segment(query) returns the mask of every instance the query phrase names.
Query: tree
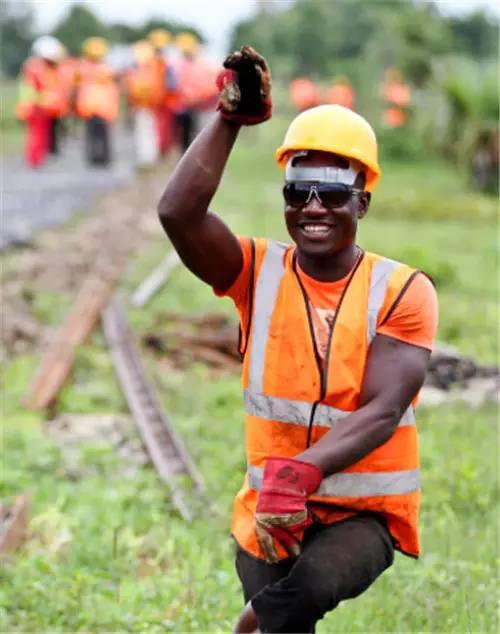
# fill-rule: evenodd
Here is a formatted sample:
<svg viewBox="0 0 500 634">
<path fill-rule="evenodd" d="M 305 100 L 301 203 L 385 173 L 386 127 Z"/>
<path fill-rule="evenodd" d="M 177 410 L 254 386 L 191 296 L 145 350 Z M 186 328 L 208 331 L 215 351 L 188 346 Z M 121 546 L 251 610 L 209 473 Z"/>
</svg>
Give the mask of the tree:
<svg viewBox="0 0 500 634">
<path fill-rule="evenodd" d="M 33 38 L 33 13 L 31 8 L 27 3 L 20 0 L 13 1 L 3 0 L 0 3 L 0 37 L 1 45 L 0 66 L 2 73 L 11 76 L 16 76 L 19 72 L 21 66 L 25 59 L 29 56 L 31 45 Z"/>
<path fill-rule="evenodd" d="M 458 17 L 452 17 L 448 19 L 448 23 L 454 36 L 457 50 L 471 56 L 483 59 L 497 55 L 498 51 L 498 39 L 499 27 L 498 22 L 493 18 L 490 19 L 483 11 L 477 11 L 469 15 Z"/>
<path fill-rule="evenodd" d="M 53 31 L 53 35 L 59 39 L 65 46 L 71 54 L 76 55 L 80 53 L 83 42 L 86 38 L 96 36 L 107 37 L 107 27 L 96 17 L 94 13 L 85 6 L 77 4 L 73 6 L 62 20 L 58 24 Z"/>
</svg>

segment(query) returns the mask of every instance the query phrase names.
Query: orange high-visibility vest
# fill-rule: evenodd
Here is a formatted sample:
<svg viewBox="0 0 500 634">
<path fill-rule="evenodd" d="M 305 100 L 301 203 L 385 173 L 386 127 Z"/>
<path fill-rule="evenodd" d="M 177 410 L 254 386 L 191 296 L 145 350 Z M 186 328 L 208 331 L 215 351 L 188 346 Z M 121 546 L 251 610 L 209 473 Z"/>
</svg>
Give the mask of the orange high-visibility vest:
<svg viewBox="0 0 500 634">
<path fill-rule="evenodd" d="M 75 110 L 79 117 L 86 119 L 96 116 L 100 117 L 109 122 L 113 122 L 117 119 L 119 112 L 119 90 L 113 78 L 112 71 L 106 64 L 100 63 L 88 63 L 83 65 L 77 93 Z"/>
<path fill-rule="evenodd" d="M 409 86 L 402 82 L 395 81 L 386 83 L 383 88 L 383 96 L 388 106 L 384 109 L 384 123 L 390 127 L 395 128 L 403 126 L 408 121 L 408 109 L 411 103 L 411 92 Z"/>
<path fill-rule="evenodd" d="M 207 83 L 211 84 L 208 92 L 213 91 L 211 87 L 215 85 L 215 80 L 212 69 L 207 70 L 207 63 L 201 58 L 189 59 L 182 57 L 182 58 L 169 60 L 169 64 L 175 74 L 178 85 L 176 100 L 171 102 L 173 109 L 179 112 L 184 110 L 197 108 L 207 100 Z"/>
<path fill-rule="evenodd" d="M 336 83 L 327 91 L 326 102 L 332 104 L 338 104 L 350 109 L 354 109 L 355 96 L 353 88 L 349 84 L 341 83 Z"/>
<path fill-rule="evenodd" d="M 304 78 L 297 78 L 292 81 L 290 85 L 290 98 L 295 108 L 300 111 L 319 105 L 321 102 L 321 96 L 318 88 L 311 80 Z"/>
<path fill-rule="evenodd" d="M 161 104 L 164 98 L 165 92 L 165 83 L 164 76 L 165 68 L 160 66 L 154 59 L 152 62 L 138 65 L 126 73 L 125 80 L 127 94 L 130 104 L 135 107 L 153 108 Z"/>
<path fill-rule="evenodd" d="M 382 307 L 397 303 L 410 280 L 417 272 L 405 265 L 368 252 L 363 253 L 350 277 L 337 309 L 324 371 L 316 360 L 306 296 L 296 271 L 295 248 L 278 243 L 260 239 L 255 241 L 254 277 L 251 321 L 241 343 L 245 351 L 242 379 L 246 416 L 246 439 L 247 471 L 243 486 L 236 497 L 231 531 L 239 544 L 252 555 L 263 558 L 255 533 L 255 509 L 266 459 L 270 456 L 295 457 L 307 448 L 308 434 L 313 445 L 337 423 L 358 408 L 370 343 L 375 336 L 378 317 Z M 402 417 L 392 437 L 361 460 L 338 473 L 325 477 L 318 491 L 310 498 L 312 511 L 320 520 L 330 524 L 357 512 L 372 511 L 384 516 L 396 547 L 407 555 L 419 556 L 419 543 L 417 525 L 420 495 L 419 484 L 419 457 L 414 411 L 418 395 Z M 285 558 L 287 553 L 281 548 L 278 556 Z"/>
<path fill-rule="evenodd" d="M 400 82 L 390 82 L 385 85 L 383 91 L 384 97 L 387 102 L 396 106 L 403 107 L 408 107 L 411 102 L 411 92 L 409 87 L 407 84 Z"/>
<path fill-rule="evenodd" d="M 64 88 L 61 84 L 59 72 L 57 67 L 52 67 L 40 58 L 33 57 L 28 59 L 23 67 L 19 91 L 19 100 L 16 106 L 16 116 L 21 120 L 26 120 L 31 116 L 35 107 L 41 107 L 50 117 L 62 117 L 68 112 L 69 104 Z"/>
</svg>

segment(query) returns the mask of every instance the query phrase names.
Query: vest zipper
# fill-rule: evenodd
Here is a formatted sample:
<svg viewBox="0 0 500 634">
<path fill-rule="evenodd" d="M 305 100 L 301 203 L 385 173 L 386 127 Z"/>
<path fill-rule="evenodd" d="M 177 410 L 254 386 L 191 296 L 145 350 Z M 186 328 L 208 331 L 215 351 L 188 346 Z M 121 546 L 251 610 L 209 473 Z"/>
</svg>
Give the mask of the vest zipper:
<svg viewBox="0 0 500 634">
<path fill-rule="evenodd" d="M 310 332 L 313 344 L 314 354 L 320 378 L 320 394 L 319 399 L 313 402 L 309 419 L 306 444 L 306 448 L 310 447 L 312 432 L 312 428 L 314 421 L 314 417 L 317 407 L 326 396 L 331 344 L 333 337 L 334 329 L 341 306 L 347 290 L 364 256 L 364 252 L 362 249 L 360 253 L 343 290 L 336 309 L 329 334 L 325 356 L 325 362 L 323 368 L 317 345 L 312 319 L 310 304 L 308 297 L 296 268 L 297 257 L 296 250 L 293 255 L 293 270 L 296 277 L 304 299 Z"/>
</svg>

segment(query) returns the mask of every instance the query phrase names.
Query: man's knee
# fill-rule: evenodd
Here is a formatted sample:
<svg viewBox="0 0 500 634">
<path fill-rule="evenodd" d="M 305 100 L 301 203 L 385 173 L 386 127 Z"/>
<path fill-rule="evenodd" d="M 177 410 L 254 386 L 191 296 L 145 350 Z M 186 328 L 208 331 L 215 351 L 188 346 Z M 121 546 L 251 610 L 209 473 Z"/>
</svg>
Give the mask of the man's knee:
<svg viewBox="0 0 500 634">
<path fill-rule="evenodd" d="M 335 584 L 331 579 L 327 584 L 320 568 L 314 561 L 306 560 L 300 561 L 300 565 L 296 564 L 290 574 L 276 583 L 265 588 L 251 600 L 262 632 L 313 632 L 315 624 L 329 611 L 335 608 L 338 602 Z"/>
</svg>

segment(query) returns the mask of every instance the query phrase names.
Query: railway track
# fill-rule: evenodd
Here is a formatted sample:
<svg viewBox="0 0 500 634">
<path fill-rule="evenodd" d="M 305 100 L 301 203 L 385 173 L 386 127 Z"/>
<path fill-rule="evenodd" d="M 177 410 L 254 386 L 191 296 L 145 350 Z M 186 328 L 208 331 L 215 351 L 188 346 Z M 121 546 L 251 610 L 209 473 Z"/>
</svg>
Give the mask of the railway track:
<svg viewBox="0 0 500 634">
<path fill-rule="evenodd" d="M 156 391 L 151 381 L 147 378 L 138 348 L 128 325 L 125 313 L 119 300 L 116 296 L 111 299 L 102 316 L 104 333 L 109 346 L 112 359 L 121 387 L 157 473 L 169 488 L 173 504 L 185 520 L 190 521 L 193 517 L 192 506 L 189 502 L 188 484 L 198 498 L 203 492 L 203 482 L 182 442 L 176 435 L 171 424 L 162 407 Z"/>
</svg>

